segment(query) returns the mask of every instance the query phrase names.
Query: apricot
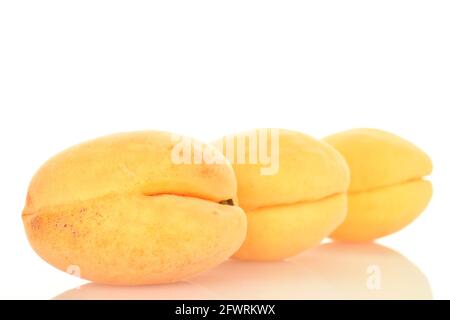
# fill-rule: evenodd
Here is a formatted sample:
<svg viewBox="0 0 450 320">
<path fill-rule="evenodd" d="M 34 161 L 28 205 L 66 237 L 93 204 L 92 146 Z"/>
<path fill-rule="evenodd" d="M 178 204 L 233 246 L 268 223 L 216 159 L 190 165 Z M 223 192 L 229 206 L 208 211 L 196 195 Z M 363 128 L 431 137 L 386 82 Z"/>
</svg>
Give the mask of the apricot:
<svg viewBox="0 0 450 320">
<path fill-rule="evenodd" d="M 393 134 L 375 129 L 354 129 L 326 137 L 325 141 L 337 149 L 345 157 L 351 172 L 351 179 L 348 197 L 348 204 L 349 212 L 343 224 L 332 233 L 331 237 L 337 240 L 353 242 L 370 241 L 393 233 L 401 229 L 410 223 L 424 211 L 432 196 L 432 184 L 423 178 L 432 172 L 432 163 L 427 154 L 413 144 Z"/>
<path fill-rule="evenodd" d="M 349 184 L 349 170 L 343 157 L 330 145 L 298 132 L 274 129 L 259 129 L 226 137 L 214 143 L 228 158 L 232 164 L 237 178 L 239 204 L 247 214 L 248 224 L 247 236 L 243 244 L 233 257 L 237 259 L 267 261 L 284 259 L 295 255 L 319 243 L 326 237 L 344 220 L 347 210 L 346 192 Z"/>
<path fill-rule="evenodd" d="M 231 204 L 236 203 L 236 182 L 232 168 L 226 160 L 220 164 L 174 163 L 172 151 L 176 145 L 170 133 L 150 131 L 105 136 L 70 148 L 52 158 L 41 167 L 31 181 L 22 218 L 29 241 L 36 252 L 47 262 L 61 270 L 79 270 L 81 278 L 106 284 L 132 285 L 153 284 L 178 281 L 217 265 L 233 254 L 240 246 L 246 235 L 246 216 L 240 207 Z M 206 149 L 213 149 L 207 145 L 200 145 Z M 212 150 L 217 154 L 223 157 L 217 150 Z"/>
</svg>

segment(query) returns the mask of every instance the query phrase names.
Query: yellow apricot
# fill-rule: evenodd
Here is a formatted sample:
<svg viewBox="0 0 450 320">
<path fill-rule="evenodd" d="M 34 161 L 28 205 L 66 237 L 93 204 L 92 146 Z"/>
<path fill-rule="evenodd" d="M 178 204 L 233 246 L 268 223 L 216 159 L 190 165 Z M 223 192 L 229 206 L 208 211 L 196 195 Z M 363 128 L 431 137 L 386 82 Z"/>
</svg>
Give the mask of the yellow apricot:
<svg viewBox="0 0 450 320">
<path fill-rule="evenodd" d="M 236 196 L 236 183 L 232 167 L 225 160 L 220 164 L 175 164 L 171 152 L 176 144 L 169 133 L 148 131 L 113 135 L 90 141 L 68 149 L 52 158 L 41 167 L 31 182 L 22 218 L 29 241 L 36 252 L 47 262 L 64 271 L 74 267 L 79 271 L 82 278 L 107 284 L 133 285 L 162 283 L 177 281 L 212 267 L 224 261 L 238 249 L 245 237 L 246 231 L 246 216 L 240 207 L 221 203 L 232 203 Z M 203 148 L 212 148 L 203 144 Z"/>
<path fill-rule="evenodd" d="M 393 134 L 375 129 L 355 129 L 326 137 L 325 141 L 337 149 L 345 158 L 350 168 L 351 179 L 348 197 L 348 205 L 349 211 L 346 219 L 343 224 L 332 233 L 331 238 L 338 240 L 354 242 L 369 241 L 391 234 L 401 229 L 413 221 L 426 207 L 432 195 L 432 184 L 422 178 L 432 173 L 432 164 L 430 158 L 421 150 L 411 143 Z"/>
<path fill-rule="evenodd" d="M 293 256 L 314 246 L 319 243 L 331 233 L 342 221 L 347 209 L 347 202 L 345 194 L 338 194 L 321 200 L 309 202 L 275 206 L 271 207 L 265 207 L 253 210 L 247 212 L 248 230 L 246 242 L 233 257 L 244 260 L 279 260 Z"/>
<path fill-rule="evenodd" d="M 317 244 L 326 237 L 344 220 L 347 211 L 345 195 L 349 184 L 349 171 L 346 163 L 340 154 L 329 145 L 298 132 L 274 129 L 258 129 L 223 138 L 213 143 L 231 160 L 237 178 L 239 203 L 246 213 L 248 220 L 248 230 L 246 240 L 233 257 L 238 259 L 263 261 L 278 260 L 293 256 Z M 261 161 L 261 155 L 265 153 L 263 146 L 267 147 L 267 153 L 272 163 Z M 245 141 L 245 148 L 239 149 L 239 141 Z M 238 161 L 242 150 L 246 161 Z M 270 167 L 277 169 L 272 172 L 263 172 Z M 255 150 L 260 158 L 255 161 Z M 278 163 L 275 167 L 272 162 Z"/>
</svg>

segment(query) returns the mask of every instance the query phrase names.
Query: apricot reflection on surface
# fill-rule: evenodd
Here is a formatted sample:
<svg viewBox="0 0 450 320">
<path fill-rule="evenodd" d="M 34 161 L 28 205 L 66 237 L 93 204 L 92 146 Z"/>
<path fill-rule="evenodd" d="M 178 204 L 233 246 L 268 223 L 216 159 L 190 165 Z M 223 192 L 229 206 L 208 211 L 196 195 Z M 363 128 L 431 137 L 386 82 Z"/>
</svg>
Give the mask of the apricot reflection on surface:
<svg viewBox="0 0 450 320">
<path fill-rule="evenodd" d="M 230 260 L 213 269 L 187 281 L 168 285 L 129 287 L 116 287 L 90 283 L 59 295 L 54 299 L 223 299 L 432 299 L 431 288 L 425 275 L 409 260 L 392 249 L 376 244 L 353 244 L 327 243 L 291 259 L 287 261 L 273 262 L 246 262 Z"/>
</svg>

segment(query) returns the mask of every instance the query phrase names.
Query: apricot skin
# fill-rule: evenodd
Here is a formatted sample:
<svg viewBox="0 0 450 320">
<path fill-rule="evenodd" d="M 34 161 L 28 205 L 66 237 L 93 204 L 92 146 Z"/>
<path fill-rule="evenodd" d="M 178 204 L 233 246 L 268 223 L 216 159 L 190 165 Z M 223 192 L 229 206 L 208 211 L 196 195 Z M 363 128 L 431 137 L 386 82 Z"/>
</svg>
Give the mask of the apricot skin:
<svg viewBox="0 0 450 320">
<path fill-rule="evenodd" d="M 248 232 L 246 240 L 234 257 L 243 260 L 272 261 L 281 260 L 287 257 L 294 256 L 299 253 L 317 245 L 342 223 L 346 216 L 347 210 L 347 200 L 345 194 L 340 194 L 318 201 L 301 203 L 282 206 L 266 207 L 247 212 Z"/>
<path fill-rule="evenodd" d="M 234 159 L 230 159 L 236 174 L 238 186 L 238 196 L 239 204 L 244 210 L 247 215 L 248 225 L 247 237 L 243 244 L 233 257 L 237 259 L 256 261 L 271 261 L 285 259 L 296 255 L 316 245 L 330 234 L 344 220 L 347 210 L 346 192 L 349 184 L 349 172 L 346 162 L 338 152 L 328 144 L 298 132 L 285 130 L 279 130 L 279 171 L 272 175 L 261 175 L 261 169 L 264 165 L 260 163 L 238 163 Z M 226 145 L 226 141 L 235 141 L 251 134 L 265 129 L 258 129 L 253 131 L 222 138 L 222 144 L 216 141 L 214 145 Z M 246 156 L 248 160 L 250 149 L 249 144 L 247 143 Z M 273 141 L 268 141 L 269 149 Z M 221 149 L 226 153 L 226 148 Z"/>
<path fill-rule="evenodd" d="M 174 165 L 169 157 L 172 145 L 170 134 L 158 132 L 138 132 L 100 138 L 69 149 L 49 160 L 37 173 L 31 183 L 22 219 L 31 246 L 44 260 L 64 272 L 75 266 L 80 272 L 81 278 L 105 284 L 122 285 L 137 285 L 165 283 L 178 281 L 213 267 L 229 258 L 240 246 L 245 238 L 246 230 L 246 215 L 238 206 L 220 204 L 221 201 L 236 198 L 236 183 L 231 166 L 227 163 L 219 165 Z"/>
<path fill-rule="evenodd" d="M 375 129 L 354 129 L 326 137 L 324 140 L 336 148 L 346 159 L 349 165 L 351 174 L 351 180 L 348 197 L 348 214 L 343 224 L 332 233 L 331 238 L 342 241 L 351 242 L 358 242 L 371 241 L 391 234 L 400 230 L 409 224 L 425 210 L 432 196 L 432 187 L 430 182 L 423 178 L 432 172 L 432 164 L 430 158 L 421 150 L 411 143 L 393 134 Z"/>
<path fill-rule="evenodd" d="M 348 195 L 348 216 L 344 223 L 332 233 L 332 238 L 336 240 L 351 242 L 363 242 L 386 236 L 400 230 L 413 221 L 425 210 L 432 196 L 432 186 L 430 182 L 425 180 L 416 180 L 402 184 L 398 184 L 388 187 Z"/>
</svg>

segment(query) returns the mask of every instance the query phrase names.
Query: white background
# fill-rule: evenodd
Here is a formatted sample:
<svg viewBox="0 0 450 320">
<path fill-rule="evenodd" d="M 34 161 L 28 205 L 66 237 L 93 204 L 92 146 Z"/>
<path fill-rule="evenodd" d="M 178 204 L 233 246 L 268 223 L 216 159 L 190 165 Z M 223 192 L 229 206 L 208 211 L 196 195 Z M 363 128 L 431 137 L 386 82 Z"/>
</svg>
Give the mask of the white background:
<svg viewBox="0 0 450 320">
<path fill-rule="evenodd" d="M 434 196 L 428 209 L 412 225 L 380 242 L 404 255 L 427 276 L 434 298 L 450 298 L 449 222 L 450 154 L 449 148 L 450 66 L 450 1 L 444 1 L 189 1 L 2 1 L 0 5 L 0 128 L 1 132 L 0 185 L 2 219 L 0 223 L 0 298 L 51 298 L 84 282 L 56 270 L 41 260 L 28 245 L 20 217 L 29 181 L 38 167 L 53 154 L 75 143 L 104 134 L 141 129 L 162 129 L 187 134 L 206 141 L 237 131 L 259 127 L 279 127 L 293 129 L 318 137 L 353 127 L 373 127 L 392 131 L 412 141 L 429 153 L 433 160 L 435 169 L 431 178 L 434 186 Z"/>
</svg>

